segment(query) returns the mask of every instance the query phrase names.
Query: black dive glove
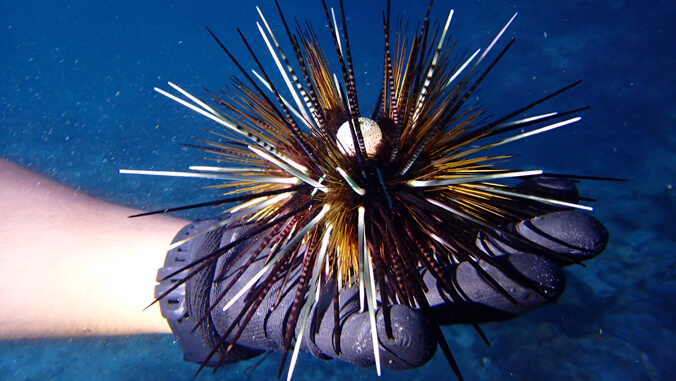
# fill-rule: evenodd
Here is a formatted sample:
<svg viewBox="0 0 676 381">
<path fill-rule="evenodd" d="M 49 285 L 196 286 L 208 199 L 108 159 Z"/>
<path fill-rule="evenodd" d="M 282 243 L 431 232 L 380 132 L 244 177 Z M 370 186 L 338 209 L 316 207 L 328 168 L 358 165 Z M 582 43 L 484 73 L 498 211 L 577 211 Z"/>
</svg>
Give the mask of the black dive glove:
<svg viewBox="0 0 676 381">
<path fill-rule="evenodd" d="M 602 252 L 608 240 L 608 232 L 602 224 L 592 217 L 582 213 L 553 207 L 551 213 L 507 226 L 506 230 L 514 234 L 477 238 L 477 247 L 496 257 L 496 261 L 519 274 L 527 281 L 517 282 L 486 262 L 478 261 L 481 266 L 517 303 L 507 298 L 481 277 L 475 268 L 464 262 L 445 268 L 443 274 L 454 285 L 458 293 L 455 297 L 444 294 L 434 278 L 428 272 L 422 276 L 430 291 L 425 295 L 431 306 L 434 322 L 430 322 L 421 312 L 402 305 L 391 306 L 390 315 L 393 336 L 390 340 L 386 334 L 382 308 L 376 314 L 381 346 L 380 355 L 383 366 L 397 370 L 415 368 L 428 362 L 435 352 L 437 345 L 432 325 L 468 324 L 506 320 L 520 315 L 557 299 L 565 289 L 565 277 L 561 266 L 592 258 Z M 220 336 L 231 324 L 244 306 L 242 297 L 224 313 L 223 306 L 262 268 L 266 255 L 248 266 L 233 288 L 207 313 L 212 303 L 228 283 L 228 279 L 245 264 L 249 257 L 246 252 L 236 263 L 229 263 L 229 255 L 222 256 L 217 265 L 201 271 L 160 301 L 163 315 L 176 335 L 188 361 L 204 363 Z M 340 291 L 340 351 L 336 351 L 331 293 L 326 291 L 312 310 L 313 324 L 307 324 L 300 348 L 322 359 L 336 358 L 360 366 L 372 366 L 374 361 L 368 313 L 359 313 L 359 296 L 354 286 Z M 276 301 L 281 282 L 275 285 L 247 325 L 224 363 L 252 358 L 268 350 L 284 350 L 284 333 L 298 275 L 293 273 L 276 308 L 270 308 Z M 238 229 L 218 229 L 197 237 L 169 252 L 164 267 L 158 273 L 158 281 L 178 269 L 238 239 Z M 577 203 L 579 197 L 574 184 L 566 179 L 534 177 L 521 184 L 522 191 L 535 191 L 539 194 L 549 193 L 559 199 Z M 200 221 L 187 226 L 177 235 L 175 242 L 208 229 L 216 221 Z M 527 239 L 559 254 L 559 258 L 552 260 L 528 251 Z M 156 296 L 162 295 L 173 283 L 187 275 L 185 271 L 157 285 Z M 248 241 L 233 248 L 232 253 L 248 249 Z M 197 319 L 206 314 L 206 320 L 193 332 Z M 220 356 L 218 352 L 207 364 L 216 366 Z M 522 284 L 530 284 L 538 288 L 539 292 Z M 311 328 L 317 335 L 310 335 Z"/>
</svg>

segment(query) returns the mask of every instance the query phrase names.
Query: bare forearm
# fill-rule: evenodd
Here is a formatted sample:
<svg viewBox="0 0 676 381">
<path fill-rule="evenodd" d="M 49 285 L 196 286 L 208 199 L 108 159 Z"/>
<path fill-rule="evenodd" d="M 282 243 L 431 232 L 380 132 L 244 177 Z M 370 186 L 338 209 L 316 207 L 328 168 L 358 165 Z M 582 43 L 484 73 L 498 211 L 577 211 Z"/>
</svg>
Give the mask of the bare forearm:
<svg viewBox="0 0 676 381">
<path fill-rule="evenodd" d="M 6 161 L 0 160 L 0 208 L 4 217 L 0 221 L 0 237 L 2 244 L 0 261 L 0 339 L 94 335 L 107 335 L 164 332 L 170 332 L 167 325 L 156 306 L 142 312 L 152 299 L 155 273 L 162 264 L 167 247 L 173 237 L 186 221 L 165 216 L 130 219 L 126 217 L 138 211 L 97 200 L 37 175 Z"/>
</svg>

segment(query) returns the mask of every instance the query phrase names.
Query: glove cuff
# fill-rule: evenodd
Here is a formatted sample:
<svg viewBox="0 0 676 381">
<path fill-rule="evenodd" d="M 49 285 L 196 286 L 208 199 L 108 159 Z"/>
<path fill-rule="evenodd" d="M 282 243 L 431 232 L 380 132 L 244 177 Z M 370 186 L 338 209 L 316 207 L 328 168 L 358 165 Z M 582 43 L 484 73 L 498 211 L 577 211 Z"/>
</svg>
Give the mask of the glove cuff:
<svg viewBox="0 0 676 381">
<path fill-rule="evenodd" d="M 210 304 L 210 295 L 216 264 L 208 266 L 188 278 L 191 270 L 187 269 L 182 271 L 167 279 L 164 278 L 191 263 L 215 251 L 220 247 L 223 228 L 217 229 L 199 235 L 219 221 L 217 220 L 208 220 L 204 221 L 196 221 L 187 225 L 177 234 L 172 243 L 191 238 L 181 245 L 168 251 L 163 267 L 158 270 L 156 281 L 160 284 L 155 286 L 155 298 L 159 297 L 177 282 L 189 279 L 159 301 L 162 316 L 166 319 L 182 350 L 186 361 L 204 364 L 209 354 L 221 338 L 215 329 L 210 316 L 195 331 L 191 332 L 200 318 L 205 315 Z M 252 358 L 263 352 L 236 345 L 222 364 L 227 364 Z M 219 350 L 205 365 L 209 366 L 215 366 L 219 360 Z"/>
</svg>

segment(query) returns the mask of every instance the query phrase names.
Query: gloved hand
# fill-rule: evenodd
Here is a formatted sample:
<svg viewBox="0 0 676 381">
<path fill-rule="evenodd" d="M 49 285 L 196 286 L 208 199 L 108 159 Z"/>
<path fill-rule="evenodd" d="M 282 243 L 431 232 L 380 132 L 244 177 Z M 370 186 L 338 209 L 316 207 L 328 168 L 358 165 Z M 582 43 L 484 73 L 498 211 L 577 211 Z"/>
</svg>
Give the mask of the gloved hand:
<svg viewBox="0 0 676 381">
<path fill-rule="evenodd" d="M 463 262 L 442 269 L 445 280 L 455 285 L 456 295 L 446 295 L 429 272 L 422 276 L 429 290 L 426 296 L 431 308 L 430 322 L 420 311 L 396 304 L 390 308 L 391 338 L 386 334 L 382 308 L 376 315 L 381 348 L 380 355 L 382 364 L 391 369 L 401 370 L 421 366 L 431 359 L 437 347 L 434 329 L 437 325 L 468 324 L 506 320 L 520 315 L 557 299 L 565 289 L 565 277 L 561 267 L 595 257 L 603 251 L 608 239 L 608 230 L 592 216 L 552 206 L 551 213 L 510 225 L 505 229 L 512 234 L 486 236 L 478 235 L 476 243 L 479 248 L 495 257 L 495 261 L 511 271 L 509 275 L 482 260 L 478 263 L 508 293 L 512 300 L 492 286 L 469 263 Z M 188 361 L 204 363 L 219 339 L 237 318 L 244 305 L 244 297 L 223 313 L 223 307 L 248 280 L 263 267 L 266 255 L 248 265 L 248 252 L 233 263 L 224 255 L 217 264 L 201 271 L 161 301 L 163 313 L 177 335 Z M 335 332 L 332 302 L 334 285 L 327 285 L 312 312 L 311 322 L 306 325 L 301 348 L 322 359 L 336 358 L 360 366 L 372 366 L 374 359 L 368 313 L 359 313 L 359 299 L 356 287 L 341 290 L 339 300 L 340 332 Z M 295 286 L 299 273 L 294 273 L 285 285 L 278 281 L 236 340 L 237 345 L 227 354 L 226 363 L 251 358 L 270 350 L 283 350 L 286 324 L 295 293 Z M 239 229 L 217 230 L 191 240 L 176 250 L 178 261 L 165 264 L 158 274 L 158 280 L 177 269 L 237 240 Z M 533 177 L 519 185 L 524 192 L 550 193 L 558 198 L 575 203 L 580 198 L 572 181 L 557 178 Z M 187 236 L 206 229 L 210 222 L 201 222 L 189 226 L 183 231 Z M 233 287 L 219 300 L 220 293 L 241 267 L 244 271 Z M 172 285 L 166 281 L 157 286 L 156 296 L 160 295 Z M 231 251 L 254 250 L 246 240 Z M 199 318 L 207 313 L 206 319 L 193 334 L 189 334 Z M 214 350 L 215 354 L 206 365 L 217 365 L 220 355 Z M 537 251 L 528 240 L 556 253 Z M 282 286 L 284 291 L 276 307 L 271 309 Z M 224 341 L 233 341 L 235 332 L 230 332 Z M 340 336 L 340 344 L 334 341 Z"/>
</svg>

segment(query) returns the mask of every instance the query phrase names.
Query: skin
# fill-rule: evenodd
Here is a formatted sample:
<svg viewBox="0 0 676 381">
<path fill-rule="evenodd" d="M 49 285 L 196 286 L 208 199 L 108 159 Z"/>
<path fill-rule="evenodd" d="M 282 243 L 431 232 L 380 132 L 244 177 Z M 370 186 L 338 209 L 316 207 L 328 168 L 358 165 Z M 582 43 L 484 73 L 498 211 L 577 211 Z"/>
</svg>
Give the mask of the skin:
<svg viewBox="0 0 676 381">
<path fill-rule="evenodd" d="M 152 300 L 157 269 L 162 266 L 168 246 L 174 236 L 188 221 L 166 216 L 151 216 L 138 219 L 126 218 L 140 211 L 95 199 L 33 173 L 12 163 L 0 159 L 0 209 L 4 217 L 0 221 L 0 291 L 0 339 L 118 335 L 153 333 L 170 333 L 169 327 L 161 315 L 157 304 L 143 311 Z"/>
</svg>

